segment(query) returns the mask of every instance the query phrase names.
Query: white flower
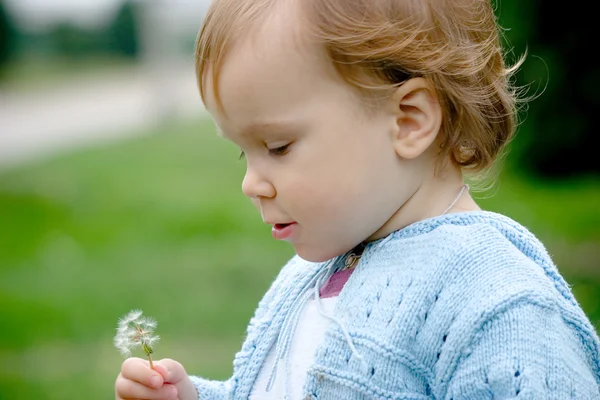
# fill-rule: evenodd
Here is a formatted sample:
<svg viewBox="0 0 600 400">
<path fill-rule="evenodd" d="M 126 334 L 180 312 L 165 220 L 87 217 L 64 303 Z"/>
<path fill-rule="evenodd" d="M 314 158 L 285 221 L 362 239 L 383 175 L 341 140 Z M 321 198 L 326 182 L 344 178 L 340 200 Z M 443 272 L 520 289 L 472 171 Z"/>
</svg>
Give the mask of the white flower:
<svg viewBox="0 0 600 400">
<path fill-rule="evenodd" d="M 131 350 L 140 346 L 148 357 L 153 353 L 153 347 L 159 340 L 159 336 L 154 334 L 154 330 L 158 323 L 153 319 L 148 317 L 144 317 L 141 310 L 135 309 L 119 320 L 117 332 L 114 338 L 114 345 L 123 355 L 127 357 L 131 356 Z"/>
</svg>

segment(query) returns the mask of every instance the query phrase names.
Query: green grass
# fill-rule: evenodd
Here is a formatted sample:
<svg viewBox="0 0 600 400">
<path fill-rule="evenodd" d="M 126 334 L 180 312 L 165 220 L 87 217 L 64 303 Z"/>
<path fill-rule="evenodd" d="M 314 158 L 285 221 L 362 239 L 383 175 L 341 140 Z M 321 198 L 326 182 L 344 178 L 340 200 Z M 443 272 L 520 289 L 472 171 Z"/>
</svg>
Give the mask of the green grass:
<svg viewBox="0 0 600 400">
<path fill-rule="evenodd" d="M 123 359 L 111 343 L 118 318 L 134 307 L 159 320 L 158 332 L 163 339 L 156 349 L 156 358 L 171 357 L 183 362 L 189 372 L 216 379 L 226 378 L 231 372 L 231 360 L 241 343 L 247 323 L 257 303 L 282 264 L 293 254 L 290 246 L 271 240 L 269 231 L 240 190 L 244 167 L 234 147 L 217 137 L 210 121 L 199 121 L 165 126 L 142 138 L 67 155 L 42 164 L 0 172 L 0 361 L 0 399 L 63 399 L 78 396 L 91 400 L 113 398 L 113 383 Z M 479 202 L 487 209 L 502 212 L 524 223 L 545 242 L 591 320 L 600 322 L 600 275 L 598 267 L 600 242 L 598 206 L 600 183 L 592 179 L 556 184 L 535 183 L 508 174 L 502 177 L 497 194 Z"/>
<path fill-rule="evenodd" d="M 34 93 L 41 88 L 52 88 L 79 78 L 84 79 L 103 77 L 122 74 L 126 70 L 135 68 L 140 66 L 134 61 L 116 57 L 100 56 L 77 59 L 54 57 L 39 57 L 24 57 L 5 66 L 0 71 L 0 90 L 9 90 L 17 92 Z"/>
</svg>

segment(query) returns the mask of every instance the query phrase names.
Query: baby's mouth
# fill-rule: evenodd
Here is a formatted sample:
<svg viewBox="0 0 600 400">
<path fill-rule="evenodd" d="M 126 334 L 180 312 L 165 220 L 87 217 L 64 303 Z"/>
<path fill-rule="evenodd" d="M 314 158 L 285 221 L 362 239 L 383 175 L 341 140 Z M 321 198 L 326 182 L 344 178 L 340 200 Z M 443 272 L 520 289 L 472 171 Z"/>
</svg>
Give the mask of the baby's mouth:
<svg viewBox="0 0 600 400">
<path fill-rule="evenodd" d="M 296 222 L 292 222 L 290 223 L 277 223 L 273 225 L 272 231 L 272 235 L 275 239 L 280 240 L 288 240 L 293 236 L 295 229 Z"/>
</svg>

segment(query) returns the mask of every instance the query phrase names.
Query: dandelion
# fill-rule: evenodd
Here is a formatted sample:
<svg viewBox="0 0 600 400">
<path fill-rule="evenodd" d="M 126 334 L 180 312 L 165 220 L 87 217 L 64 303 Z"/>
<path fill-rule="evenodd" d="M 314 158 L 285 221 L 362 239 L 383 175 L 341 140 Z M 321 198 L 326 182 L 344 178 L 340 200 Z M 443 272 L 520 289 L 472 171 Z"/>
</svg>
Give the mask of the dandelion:
<svg viewBox="0 0 600 400">
<path fill-rule="evenodd" d="M 133 348 L 141 347 L 149 360 L 150 366 L 153 370 L 153 363 L 151 355 L 153 352 L 153 346 L 159 341 L 159 336 L 154 334 L 154 330 L 158 323 L 153 319 L 148 317 L 144 317 L 141 310 L 134 309 L 119 320 L 117 332 L 114 338 L 114 346 L 125 356 L 130 358 Z"/>
</svg>

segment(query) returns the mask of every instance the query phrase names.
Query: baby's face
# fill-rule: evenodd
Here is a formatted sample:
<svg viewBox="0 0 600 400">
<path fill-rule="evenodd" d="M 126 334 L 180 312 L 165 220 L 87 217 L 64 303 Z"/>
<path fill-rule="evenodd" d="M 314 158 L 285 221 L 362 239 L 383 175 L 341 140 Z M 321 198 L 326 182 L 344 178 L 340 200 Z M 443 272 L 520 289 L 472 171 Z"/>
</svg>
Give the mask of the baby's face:
<svg viewBox="0 0 600 400">
<path fill-rule="evenodd" d="M 320 48 L 302 42 L 300 34 L 291 31 L 294 24 L 282 16 L 263 24 L 259 30 L 238 43 L 228 55 L 220 72 L 219 89 L 224 112 L 219 111 L 209 84 L 206 97 L 207 107 L 223 136 L 237 145 L 245 154 L 247 169 L 242 185 L 243 192 L 254 201 L 265 223 L 274 225 L 274 237 L 290 242 L 299 256 L 310 261 L 323 261 L 345 252 L 364 240 L 378 237 L 378 232 L 409 196 L 403 186 L 408 176 L 392 146 L 395 121 L 393 113 L 367 113 L 357 93 L 337 75 Z M 210 71 L 205 82 L 211 81 Z"/>
</svg>

